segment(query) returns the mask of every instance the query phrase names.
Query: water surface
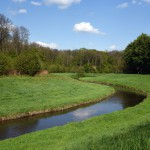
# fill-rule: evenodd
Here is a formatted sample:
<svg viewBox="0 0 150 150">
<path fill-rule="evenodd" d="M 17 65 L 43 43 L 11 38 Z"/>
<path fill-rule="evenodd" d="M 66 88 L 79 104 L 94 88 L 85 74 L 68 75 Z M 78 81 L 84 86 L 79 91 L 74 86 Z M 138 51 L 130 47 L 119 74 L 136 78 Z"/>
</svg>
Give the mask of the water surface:
<svg viewBox="0 0 150 150">
<path fill-rule="evenodd" d="M 44 130 L 42 129 L 50 128 L 56 126 L 61 126 L 68 123 L 69 122 L 77 122 L 96 116 L 113 112 L 119 110 L 126 109 L 124 108 L 132 107 L 138 104 L 144 100 L 145 96 L 140 94 L 128 91 L 120 88 L 116 88 L 116 93 L 110 97 L 101 102 L 99 102 L 95 104 L 87 105 L 83 107 L 79 107 L 74 109 L 70 109 L 66 111 L 48 114 L 33 116 L 21 119 L 10 121 L 8 121 L 0 123 L 0 140 L 18 136 L 26 133 L 33 132 L 39 130 Z"/>
</svg>

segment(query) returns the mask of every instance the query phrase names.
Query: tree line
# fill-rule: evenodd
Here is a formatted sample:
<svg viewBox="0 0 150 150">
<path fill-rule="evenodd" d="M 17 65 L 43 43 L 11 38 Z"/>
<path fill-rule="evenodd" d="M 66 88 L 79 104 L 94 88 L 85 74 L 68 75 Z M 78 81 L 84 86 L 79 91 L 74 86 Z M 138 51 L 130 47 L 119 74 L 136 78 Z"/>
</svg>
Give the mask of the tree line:
<svg viewBox="0 0 150 150">
<path fill-rule="evenodd" d="M 37 44 L 38 43 L 29 43 L 29 30 L 22 26 L 18 27 L 14 26 L 10 20 L 2 14 L 0 14 L 0 75 L 4 75 L 8 74 L 13 71 L 15 71 L 19 74 L 35 75 L 42 70 L 47 70 L 50 72 L 63 72 L 82 73 L 86 72 L 99 73 L 125 73 L 123 72 L 132 73 L 150 73 L 150 35 L 143 34 L 137 38 L 134 42 L 130 43 L 124 51 L 100 51 L 93 49 L 87 49 L 83 48 L 74 50 L 60 50 L 47 48 Z"/>
</svg>

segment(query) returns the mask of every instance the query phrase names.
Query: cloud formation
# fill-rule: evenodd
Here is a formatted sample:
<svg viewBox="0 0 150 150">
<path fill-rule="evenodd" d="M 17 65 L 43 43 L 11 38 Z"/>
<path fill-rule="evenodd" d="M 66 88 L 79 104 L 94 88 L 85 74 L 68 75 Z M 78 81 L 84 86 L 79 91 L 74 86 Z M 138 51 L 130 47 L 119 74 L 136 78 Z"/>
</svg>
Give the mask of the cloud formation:
<svg viewBox="0 0 150 150">
<path fill-rule="evenodd" d="M 82 120 L 88 118 L 96 113 L 96 110 L 91 109 L 87 110 L 79 110 L 81 109 L 77 110 L 73 113 L 73 116 L 78 120 Z"/>
<path fill-rule="evenodd" d="M 110 50 L 116 50 L 117 48 L 118 47 L 114 44 L 110 46 L 109 49 Z"/>
<path fill-rule="evenodd" d="M 131 1 L 133 5 L 141 5 L 145 3 L 146 4 L 150 4 L 150 0 L 133 0 Z"/>
<path fill-rule="evenodd" d="M 19 9 L 18 13 L 23 14 L 27 13 L 27 10 L 25 9 Z"/>
<path fill-rule="evenodd" d="M 35 6 L 41 6 L 42 4 L 42 3 L 34 1 L 31 1 L 31 4 Z"/>
<path fill-rule="evenodd" d="M 128 7 L 128 3 L 126 2 L 121 4 L 120 4 L 116 7 L 119 8 L 123 9 Z"/>
<path fill-rule="evenodd" d="M 68 7 L 74 4 L 80 3 L 82 1 L 80 0 L 44 0 L 45 5 L 59 5 L 57 6 L 61 9 L 69 8 Z"/>
<path fill-rule="evenodd" d="M 50 43 L 48 44 L 43 42 L 37 41 L 38 42 L 34 42 L 44 47 L 47 47 L 53 49 L 57 49 L 58 47 L 59 46 L 55 43 Z"/>
<path fill-rule="evenodd" d="M 10 16 L 14 16 L 20 14 L 26 14 L 27 12 L 27 10 L 25 9 L 14 10 L 8 9 L 8 11 L 7 11 Z"/>
<path fill-rule="evenodd" d="M 105 33 L 100 31 L 99 29 L 95 28 L 90 24 L 92 23 L 86 22 L 83 22 L 75 24 L 73 30 L 77 32 L 81 32 L 90 33 L 104 35 Z"/>
<path fill-rule="evenodd" d="M 150 3 L 150 0 L 142 0 L 145 2 Z"/>
</svg>

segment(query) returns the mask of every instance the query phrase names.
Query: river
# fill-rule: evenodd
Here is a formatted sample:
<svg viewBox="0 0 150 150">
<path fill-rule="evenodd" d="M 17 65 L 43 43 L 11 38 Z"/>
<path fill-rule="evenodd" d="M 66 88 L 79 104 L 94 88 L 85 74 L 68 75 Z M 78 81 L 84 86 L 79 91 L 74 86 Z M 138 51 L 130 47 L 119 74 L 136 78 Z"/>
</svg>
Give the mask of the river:
<svg viewBox="0 0 150 150">
<path fill-rule="evenodd" d="M 53 113 L 28 117 L 26 118 L 8 121 L 1 122 L 0 125 L 0 138 L 1 140 L 9 138 L 16 137 L 22 135 L 26 133 L 34 132 L 36 131 L 54 127 L 57 126 L 61 126 L 70 122 L 77 122 L 90 118 L 94 116 L 98 116 L 104 114 L 110 113 L 115 111 L 124 109 L 130 107 L 132 107 L 140 103 L 144 100 L 145 96 L 141 94 L 133 92 L 130 91 L 122 88 L 115 88 L 116 92 L 111 96 L 100 102 L 82 107 L 74 108 L 75 109 L 70 109 L 66 111 Z"/>
</svg>

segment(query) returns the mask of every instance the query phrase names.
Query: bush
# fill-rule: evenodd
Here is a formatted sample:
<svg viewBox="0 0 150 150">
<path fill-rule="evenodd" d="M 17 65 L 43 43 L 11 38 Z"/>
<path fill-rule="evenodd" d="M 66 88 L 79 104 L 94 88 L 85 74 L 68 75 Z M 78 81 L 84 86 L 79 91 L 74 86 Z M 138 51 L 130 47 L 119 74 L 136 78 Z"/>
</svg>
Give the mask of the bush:
<svg viewBox="0 0 150 150">
<path fill-rule="evenodd" d="M 2 53 L 0 53 L 0 75 L 6 75 L 7 73 L 7 71 L 12 69 L 12 61 L 10 57 Z"/>
<path fill-rule="evenodd" d="M 32 50 L 30 51 L 28 51 L 19 55 L 16 59 L 15 64 L 17 71 L 18 71 L 22 74 L 25 74 L 33 76 L 41 70 L 44 68 L 42 68 L 43 64 L 43 63 L 39 55 L 38 51 Z"/>
<path fill-rule="evenodd" d="M 85 76 L 85 72 L 83 67 L 79 67 L 77 72 L 76 73 L 76 77 L 77 79 L 81 77 L 84 77 Z"/>
<path fill-rule="evenodd" d="M 54 64 L 50 65 L 48 69 L 50 73 L 61 73 L 66 72 L 66 68 L 62 65 L 62 66 L 57 64 Z"/>
<path fill-rule="evenodd" d="M 84 71 L 87 73 L 95 73 L 96 71 L 96 67 L 91 65 L 85 64 L 84 67 Z"/>
</svg>

